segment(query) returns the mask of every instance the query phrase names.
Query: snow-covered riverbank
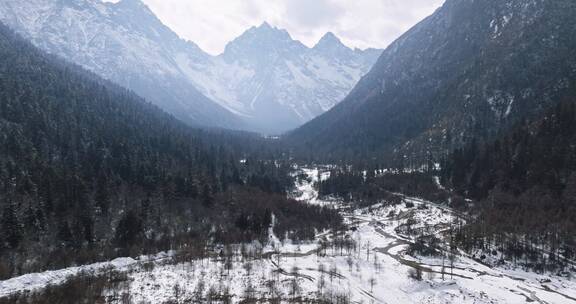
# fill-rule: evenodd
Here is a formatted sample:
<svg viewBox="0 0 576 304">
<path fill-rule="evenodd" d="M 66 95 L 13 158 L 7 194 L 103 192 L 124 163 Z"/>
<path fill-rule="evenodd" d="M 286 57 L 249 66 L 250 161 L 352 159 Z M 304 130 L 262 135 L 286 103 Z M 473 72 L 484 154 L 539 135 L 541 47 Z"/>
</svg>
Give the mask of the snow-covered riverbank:
<svg viewBox="0 0 576 304">
<path fill-rule="evenodd" d="M 453 257 L 453 264 L 442 258 L 409 256 L 405 251 L 414 241 L 413 237 L 398 232 L 409 223 L 411 229 L 424 229 L 439 237 L 459 216 L 448 208 L 417 199 L 405 198 L 410 203 L 391 206 L 383 204 L 351 212 L 341 208 L 347 227 L 341 240 L 346 243 L 335 246 L 321 247 L 334 237 L 329 233 L 319 233 L 317 241 L 303 244 L 293 244 L 289 241 L 279 242 L 277 236 L 271 235 L 274 245 L 261 246 L 257 244 L 229 247 L 227 253 L 217 258 L 191 261 L 177 264 L 157 263 L 155 267 L 145 269 L 130 259 L 113 261 L 117 268 L 127 270 L 129 279 L 126 292 L 133 303 L 161 303 L 170 301 L 180 303 L 201 298 L 223 301 L 227 299 L 235 303 L 247 298 L 269 301 L 273 299 L 312 299 L 323 298 L 333 302 L 337 297 L 360 303 L 576 303 L 576 281 L 558 277 L 542 275 L 516 270 L 489 268 L 458 251 Z M 16 289 L 62 282 L 61 278 L 83 269 L 96 270 L 107 265 L 96 264 L 67 270 L 25 276 L 0 283 L 0 295 L 12 292 Z M 308 177 L 297 183 L 296 199 L 318 205 L 333 206 L 339 201 L 322 201 L 312 184 L 320 178 L 326 178 L 328 173 L 312 169 L 300 169 Z"/>
<path fill-rule="evenodd" d="M 229 294 L 234 303 L 251 294 L 261 299 L 279 296 L 285 300 L 296 297 L 312 299 L 323 293 L 326 297 L 344 295 L 354 302 L 373 303 L 521 303 L 525 302 L 548 303 L 576 303 L 576 282 L 560 278 L 537 275 L 532 273 L 489 268 L 461 254 L 455 257 L 452 271 L 446 260 L 445 274 L 442 280 L 442 258 L 410 257 L 403 252 L 413 240 L 397 233 L 395 229 L 410 220 L 416 223 L 413 228 L 426 227 L 443 231 L 456 217 L 447 207 L 439 206 L 416 199 L 407 199 L 415 205 L 411 209 L 404 204 L 393 206 L 380 205 L 367 209 L 343 213 L 349 230 L 346 235 L 356 243 L 357 248 L 348 254 L 345 249 L 327 249 L 318 254 L 318 244 L 308 244 L 300 246 L 285 244 L 279 250 L 282 254 L 269 253 L 266 259 L 259 260 L 243 259 L 238 256 L 227 267 L 224 262 L 199 262 L 158 267 L 151 272 L 136 272 L 131 275 L 133 279 L 130 294 L 137 301 L 156 303 L 174 298 L 176 289 L 182 299 L 195 297 L 204 288 L 206 295 L 211 288 L 213 294 Z M 298 183 L 295 199 L 325 206 L 337 204 L 337 201 L 322 201 L 312 184 L 320 178 L 328 178 L 327 173 L 313 169 L 301 169 L 308 178 Z M 409 274 L 416 265 L 423 273 L 421 282 L 411 278 Z"/>
<path fill-rule="evenodd" d="M 97 263 L 38 273 L 32 273 L 5 280 L 0 282 L 0 298 L 9 296 L 17 293 L 32 292 L 44 289 L 50 286 L 56 286 L 64 283 L 71 278 L 81 274 L 90 274 L 97 275 L 103 272 L 114 271 L 125 272 L 138 267 L 144 263 L 151 262 L 157 263 L 170 259 L 173 253 L 163 253 L 165 252 L 150 256 L 143 256 L 137 259 L 129 258 L 118 258 L 111 261 Z"/>
</svg>

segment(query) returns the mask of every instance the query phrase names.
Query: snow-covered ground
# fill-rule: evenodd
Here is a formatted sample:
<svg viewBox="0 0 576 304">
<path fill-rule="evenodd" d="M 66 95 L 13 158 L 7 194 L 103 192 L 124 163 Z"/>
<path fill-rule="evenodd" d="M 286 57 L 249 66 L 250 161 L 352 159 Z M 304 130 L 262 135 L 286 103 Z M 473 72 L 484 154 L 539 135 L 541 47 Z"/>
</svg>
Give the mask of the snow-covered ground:
<svg viewBox="0 0 576 304">
<path fill-rule="evenodd" d="M 314 187 L 317 182 L 327 180 L 330 176 L 330 171 L 326 170 L 321 170 L 317 168 L 303 168 L 296 171 L 300 174 L 304 173 L 303 174 L 308 178 L 304 179 L 297 179 L 296 184 L 296 190 L 291 195 L 291 197 L 298 201 L 305 202 L 314 205 L 325 206 L 338 207 L 340 201 L 336 199 L 330 200 L 323 200 L 319 199 L 318 191 Z"/>
<path fill-rule="evenodd" d="M 158 254 L 150 256 L 142 256 L 137 259 L 129 258 L 118 258 L 111 261 L 97 263 L 38 273 L 34 273 L 28 274 L 2 281 L 0 281 L 0 298 L 28 291 L 32 292 L 44 289 L 49 286 L 64 284 L 67 280 L 80 274 L 98 274 L 102 272 L 115 271 L 127 271 L 136 268 L 144 263 L 152 262 L 159 263 L 170 259 L 174 252 L 163 252 Z"/>
<path fill-rule="evenodd" d="M 292 244 L 280 245 L 279 253 L 269 252 L 264 259 L 242 259 L 238 254 L 227 269 L 224 261 L 215 262 L 199 261 L 184 264 L 161 266 L 150 272 L 141 271 L 132 273 L 131 295 L 135 302 L 156 303 L 173 299 L 177 289 L 179 299 L 192 299 L 198 296 L 198 290 L 203 289 L 205 299 L 209 290 L 213 290 L 213 294 L 229 294 L 235 303 L 251 293 L 260 298 L 273 298 L 278 294 L 284 299 L 299 297 L 311 299 L 317 297 L 319 293 L 347 295 L 353 302 L 364 303 L 522 303 L 526 302 L 547 303 L 576 303 L 576 282 L 563 278 L 539 275 L 518 270 L 495 269 L 481 264 L 462 254 L 456 256 L 452 272 L 446 259 L 444 280 L 442 274 L 442 258 L 410 257 L 404 252 L 413 239 L 398 234 L 395 229 L 411 219 L 416 220 L 413 229 L 427 227 L 439 233 L 447 228 L 456 216 L 447 208 L 419 200 L 406 198 L 415 205 L 410 209 L 404 204 L 393 206 L 378 205 L 371 208 L 343 214 L 350 229 L 346 234 L 358 246 L 348 254 L 345 249 L 329 248 L 319 252 L 317 244 L 296 245 Z M 320 178 L 328 178 L 328 173 L 315 169 L 301 169 L 309 177 L 297 184 L 296 199 L 320 205 L 334 205 L 336 201 L 322 201 L 312 185 Z M 408 275 L 415 265 L 423 271 L 422 281 L 415 280 Z"/>
<path fill-rule="evenodd" d="M 334 303 L 336 295 L 345 297 L 356 303 L 522 303 L 526 302 L 545 303 L 576 303 L 576 281 L 549 275 L 540 275 L 519 270 L 492 268 L 477 262 L 461 252 L 456 254 L 452 268 L 449 259 L 409 256 L 405 251 L 413 241 L 413 237 L 397 232 L 409 222 L 411 229 L 426 229 L 438 237 L 459 217 L 448 208 L 417 199 L 404 198 L 415 205 L 409 208 L 405 203 L 392 206 L 383 204 L 352 212 L 341 209 L 347 225 L 343 238 L 356 245 L 350 248 L 331 247 L 321 248 L 322 240 L 335 238 L 330 232 L 319 233 L 317 241 L 304 244 L 294 244 L 289 241 L 282 242 L 270 232 L 270 244 L 261 247 L 258 243 L 233 246 L 227 250 L 228 254 L 215 259 L 196 260 L 177 264 L 158 262 L 153 269 L 140 267 L 134 261 L 129 261 L 127 290 L 133 303 L 184 303 L 202 298 L 222 301 L 226 297 L 234 304 L 246 298 L 256 298 L 263 302 L 276 298 L 285 300 L 298 298 L 304 301 L 323 297 Z M 320 178 L 327 178 L 327 173 L 314 169 L 301 169 L 308 177 L 297 184 L 298 191 L 294 195 L 297 199 L 320 205 L 331 205 L 338 204 L 337 200 L 324 201 L 320 199 L 312 184 Z M 0 281 L 0 295 L 13 290 L 16 285 Z M 422 271 L 422 280 L 413 279 L 416 267 Z M 252 251 L 258 254 L 240 254 Z M 19 282 L 22 278 L 16 278 L 14 282 Z"/>
</svg>

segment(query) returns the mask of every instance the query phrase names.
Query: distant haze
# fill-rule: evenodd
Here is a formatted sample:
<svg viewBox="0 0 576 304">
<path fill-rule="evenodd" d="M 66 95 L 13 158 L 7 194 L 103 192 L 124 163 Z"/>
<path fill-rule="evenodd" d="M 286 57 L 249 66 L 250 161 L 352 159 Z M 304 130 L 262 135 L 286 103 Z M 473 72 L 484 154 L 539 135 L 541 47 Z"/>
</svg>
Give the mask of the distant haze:
<svg viewBox="0 0 576 304">
<path fill-rule="evenodd" d="M 193 41 L 206 51 L 213 54 L 220 54 L 227 43 L 244 32 L 248 28 L 266 21 L 274 26 L 288 30 L 292 36 L 310 46 L 314 45 L 326 32 L 333 32 L 348 46 L 360 48 L 384 48 L 412 26 L 430 14 L 442 4 L 445 0 L 142 0 L 160 17 L 162 21 L 185 39 Z M 103 0 L 116 3 L 119 0 Z"/>
</svg>

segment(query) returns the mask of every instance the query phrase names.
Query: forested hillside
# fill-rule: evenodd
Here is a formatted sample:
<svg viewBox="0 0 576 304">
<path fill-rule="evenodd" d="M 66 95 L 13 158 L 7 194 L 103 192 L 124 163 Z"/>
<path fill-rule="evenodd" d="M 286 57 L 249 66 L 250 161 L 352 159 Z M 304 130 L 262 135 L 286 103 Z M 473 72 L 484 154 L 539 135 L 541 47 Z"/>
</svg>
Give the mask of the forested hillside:
<svg viewBox="0 0 576 304">
<path fill-rule="evenodd" d="M 527 117 L 536 117 L 574 91 L 576 75 L 576 41 L 573 34 L 576 30 L 576 4 L 570 0 L 543 1 L 505 0 L 448 0 L 435 13 L 418 24 L 389 46 L 372 69 L 340 104 L 287 136 L 287 140 L 297 146 L 306 155 L 330 160 L 387 159 L 406 157 L 424 164 L 431 155 L 437 162 L 445 152 L 464 145 L 473 138 L 492 138 Z"/>
<path fill-rule="evenodd" d="M 469 248 L 484 248 L 486 240 L 507 240 L 502 243 L 512 255 L 530 251 L 532 244 L 549 248 L 552 254 L 549 258 L 554 262 L 559 256 L 573 259 L 576 254 L 576 239 L 574 233 L 576 225 L 576 104 L 572 99 L 561 103 L 541 118 L 534 121 L 525 121 L 510 132 L 493 141 L 485 143 L 474 141 L 469 145 L 454 152 L 448 160 L 442 171 L 444 181 L 458 193 L 477 201 L 470 210 L 479 216 L 462 235 L 462 244 Z"/>
<path fill-rule="evenodd" d="M 466 214 L 468 224 L 460 227 L 451 242 L 480 258 L 489 259 L 513 260 L 538 271 L 562 269 L 575 255 L 576 204 L 575 200 L 576 174 L 576 131 L 574 105 L 576 71 L 574 30 L 576 6 L 573 1 L 523 1 L 515 0 L 465 1 L 447 0 L 443 6 L 392 44 L 383 54 L 373 69 L 341 104 L 288 136 L 306 159 L 343 160 L 339 169 L 333 171 L 329 179 L 319 184 L 320 194 L 336 196 L 364 204 L 396 200 L 394 194 L 400 193 L 448 204 Z M 437 186 L 434 178 L 442 177 Z"/>
<path fill-rule="evenodd" d="M 458 210 L 467 224 L 458 224 L 451 241 L 453 247 L 463 249 L 482 262 L 511 263 L 540 272 L 548 271 L 569 273 L 576 253 L 576 238 L 574 234 L 576 227 L 576 104 L 573 99 L 568 98 L 539 118 L 521 122 L 509 132 L 503 132 L 494 140 L 473 140 L 465 147 L 457 149 L 443 160 L 440 167 L 424 166 L 415 171 L 408 165 L 390 170 L 376 166 L 349 166 L 332 169 L 329 178 L 317 184 L 319 193 L 325 197 L 338 197 L 359 206 L 371 206 L 379 203 L 400 204 L 404 195 L 423 198 Z M 424 241 L 424 248 L 434 246 Z"/>
<path fill-rule="evenodd" d="M 26 1 L 14 0 L 3 0 L 0 4 L 0 21 L 42 50 L 88 69 L 97 75 L 131 90 L 181 120 L 193 126 L 204 126 L 239 129 L 246 126 L 241 118 L 227 110 L 199 91 L 183 73 L 184 67 L 177 64 L 182 60 L 186 61 L 193 57 L 195 62 L 203 61 L 207 55 L 195 44 L 182 39 L 168 27 L 140 0 L 107 1 L 95 0 L 30 0 Z"/>
<path fill-rule="evenodd" d="M 266 140 L 249 134 L 199 131 L 191 129 L 130 92 L 60 60 L 42 53 L 0 24 L 0 279 L 23 273 L 112 258 L 121 255 L 135 255 L 192 246 L 204 250 L 206 243 L 266 239 L 273 214 L 277 220 L 275 230 L 279 235 L 290 234 L 296 239 L 310 237 L 313 230 L 338 225 L 340 218 L 335 212 L 296 203 L 285 198 L 285 190 L 293 184 L 288 173 L 290 165 L 282 160 L 281 153 L 271 148 Z M 305 226 L 295 220 L 301 215 L 307 218 Z"/>
<path fill-rule="evenodd" d="M 339 1 L 327 18 L 347 42 L 358 43 L 351 35 L 369 37 L 404 18 L 386 20 L 378 9 L 358 13 L 358 7 L 392 8 L 412 15 L 433 1 L 437 10 L 388 46 L 373 68 L 341 103 L 329 109 L 366 70 L 379 51 L 350 50 L 333 34 L 327 34 L 312 49 L 267 23 L 254 27 L 229 44 L 222 55 L 212 56 L 178 37 L 140 0 L 105 2 L 98 0 L 1 0 L 0 5 L 0 304 L 157 303 L 424 303 L 429 304 L 576 303 L 576 29 L 576 2 L 572 0 L 507 0 L 373 1 Z M 278 5 L 263 1 L 244 13 L 249 19 L 234 19 L 243 6 L 224 7 L 225 13 L 205 17 L 229 24 L 276 16 Z M 244 117 L 251 127 L 271 135 L 328 110 L 302 127 L 279 138 L 207 127 L 248 126 L 229 119 L 232 112 Z M 362 15 L 369 11 L 377 15 L 359 19 L 371 30 L 361 33 L 336 15 Z M 223 39 L 225 29 L 202 29 L 207 20 L 186 19 L 208 38 Z M 313 9 L 300 2 L 288 15 L 305 9 L 313 19 L 324 17 L 324 3 Z M 195 4 L 188 3 L 176 12 L 162 12 L 163 20 L 186 17 Z M 327 29 L 322 18 L 311 35 Z M 209 106 L 203 94 L 221 104 Z M 292 31 L 297 18 L 286 18 Z"/>
</svg>

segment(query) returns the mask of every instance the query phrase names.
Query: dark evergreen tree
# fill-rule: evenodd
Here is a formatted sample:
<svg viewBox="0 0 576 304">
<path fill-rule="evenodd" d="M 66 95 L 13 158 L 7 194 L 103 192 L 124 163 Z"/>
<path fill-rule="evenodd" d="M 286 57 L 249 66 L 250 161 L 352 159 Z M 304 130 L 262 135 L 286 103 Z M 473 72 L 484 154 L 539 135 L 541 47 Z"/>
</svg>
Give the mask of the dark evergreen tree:
<svg viewBox="0 0 576 304">
<path fill-rule="evenodd" d="M 250 241 L 263 236 L 270 217 L 263 212 L 268 209 L 280 218 L 275 228 L 312 237 L 313 226 L 322 229 L 340 220 L 334 213 L 288 200 L 285 193 L 294 184 L 290 174 L 291 162 L 276 143 L 255 134 L 218 130 L 201 130 L 191 128 L 125 89 L 99 78 L 88 72 L 39 51 L 0 24 L 0 220 L 0 260 L 11 261 L 6 271 L 0 271 L 0 277 L 69 266 L 73 263 L 90 263 L 127 254 L 136 255 L 183 248 L 215 239 L 225 242 Z M 240 209 L 250 216 L 249 228 L 243 233 L 238 233 L 235 223 Z M 307 217 L 310 227 L 301 227 L 296 220 L 303 211 L 311 215 Z M 219 236 L 214 235 L 212 227 L 219 227 Z M 295 213 L 288 205 L 299 206 Z M 249 179 L 256 182 L 245 185 Z"/>
<path fill-rule="evenodd" d="M 2 227 L 2 239 L 5 246 L 10 249 L 17 248 L 18 245 L 22 238 L 22 228 L 19 220 L 16 213 L 16 206 L 12 203 L 7 203 L 4 208 L 2 214 L 2 222 L 0 223 L 0 227 Z"/>
<path fill-rule="evenodd" d="M 143 235 L 143 226 L 142 221 L 135 211 L 131 210 L 124 214 L 118 223 L 116 228 L 115 241 L 117 245 L 123 248 L 128 248 L 133 245 L 137 243 L 142 239 Z"/>
</svg>

